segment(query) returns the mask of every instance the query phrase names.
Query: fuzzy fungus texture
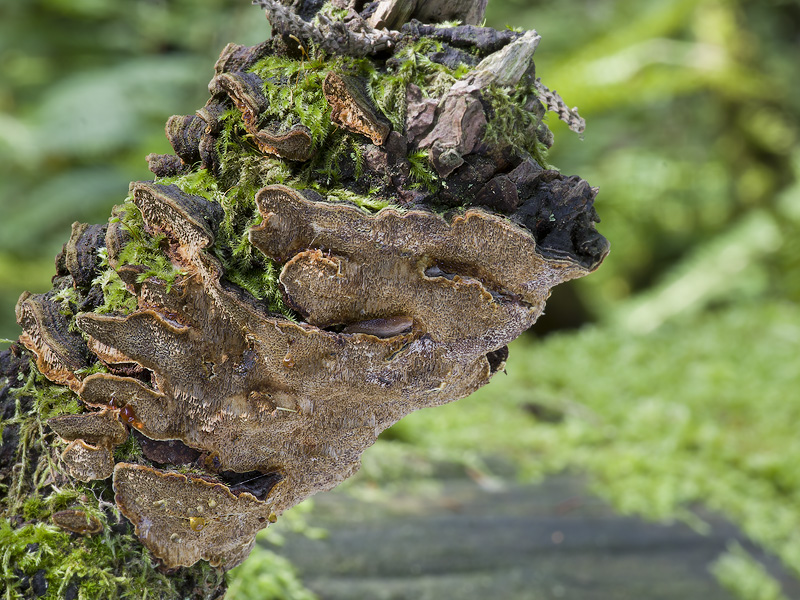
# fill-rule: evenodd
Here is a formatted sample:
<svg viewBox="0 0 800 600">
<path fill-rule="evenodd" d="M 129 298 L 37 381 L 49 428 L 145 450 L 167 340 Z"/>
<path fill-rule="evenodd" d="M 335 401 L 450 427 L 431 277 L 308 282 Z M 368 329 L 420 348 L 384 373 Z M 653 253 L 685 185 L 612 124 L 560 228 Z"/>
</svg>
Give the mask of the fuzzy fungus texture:
<svg viewBox="0 0 800 600">
<path fill-rule="evenodd" d="M 460 25 L 404 24 L 395 1 L 361 11 L 298 2 L 292 6 L 262 1 L 273 26 L 273 38 L 251 48 L 228 44 L 217 61 L 207 104 L 192 115 L 170 117 L 165 132 L 176 154 L 147 156 L 156 181 L 131 183 L 130 195 L 103 227 L 77 224 L 56 263 L 53 291 L 22 295 L 17 307 L 20 341 L 35 359 L 35 370 L 26 370 L 24 350 L 15 345 L 2 372 L 31 378 L 63 400 L 17 402 L 14 416 L 4 423 L 2 476 L 7 477 L 14 465 L 34 461 L 33 484 L 14 477 L 3 509 L 8 518 L 21 514 L 24 494 L 42 497 L 52 485 L 62 497 L 29 508 L 31 520 L 48 514 L 59 527 L 88 539 L 129 525 L 162 569 L 184 568 L 196 598 L 207 590 L 212 576 L 195 565 L 202 560 L 225 571 L 247 558 L 257 531 L 312 494 L 332 488 L 358 469 L 361 454 L 386 429 L 411 411 L 460 399 L 483 385 L 504 366 L 508 343 L 536 322 L 554 285 L 592 272 L 605 257 L 609 245 L 595 229 L 594 189 L 578 177 L 566 177 L 547 165 L 544 156 L 553 138 L 546 126 L 533 60 L 539 35 Z M 31 383 L 3 389 L 7 402 L 42 394 Z M 447 10 L 474 11 L 474 3 L 456 3 Z M 433 2 L 412 15 L 436 15 Z M 374 29 L 379 22 L 395 22 L 398 30 Z"/>
</svg>

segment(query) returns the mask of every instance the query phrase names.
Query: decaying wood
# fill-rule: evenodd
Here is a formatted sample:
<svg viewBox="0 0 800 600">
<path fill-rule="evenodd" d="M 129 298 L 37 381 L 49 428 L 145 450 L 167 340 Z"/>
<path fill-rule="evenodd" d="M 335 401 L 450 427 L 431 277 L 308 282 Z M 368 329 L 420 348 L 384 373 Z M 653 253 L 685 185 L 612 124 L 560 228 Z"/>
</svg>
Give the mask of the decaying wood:
<svg viewBox="0 0 800 600">
<path fill-rule="evenodd" d="M 367 22 L 374 28 L 399 29 L 404 24 L 414 19 L 424 23 L 439 23 L 449 21 L 459 21 L 464 24 L 471 25 L 479 25 L 483 20 L 488 0 L 380 0 Z"/>
<path fill-rule="evenodd" d="M 228 215 L 217 198 L 188 193 L 173 183 L 138 182 L 131 185 L 131 209 L 140 212 L 145 233 L 161 241 L 155 250 L 181 273 L 170 283 L 123 258 L 132 236 L 120 212 L 105 227 L 77 225 L 57 265 L 54 292 L 22 295 L 16 309 L 24 343 L 44 376 L 77 392 L 84 412 L 50 419 L 49 426 L 61 439 L 60 469 L 81 482 L 112 477 L 116 503 L 147 548 L 168 568 L 187 567 L 202 559 L 227 570 L 246 558 L 257 532 L 306 497 L 335 486 L 358 469 L 360 457 L 382 431 L 413 410 L 458 400 L 488 382 L 504 365 L 508 343 L 535 323 L 554 285 L 592 272 L 605 257 L 609 244 L 595 230 L 594 189 L 578 177 L 566 177 L 544 165 L 510 136 L 486 133 L 499 122 L 488 90 L 545 90 L 537 81 L 532 58 L 540 38 L 536 32 L 498 32 L 479 27 L 486 2 L 381 2 L 368 8 L 350 2 L 343 22 L 312 9 L 312 3 L 258 0 L 276 31 L 272 40 L 250 48 L 229 44 L 215 66 L 208 103 L 194 115 L 171 117 L 165 129 L 175 155 L 150 155 L 147 160 L 157 177 L 203 174 L 227 191 L 231 167 L 225 144 L 235 143 L 250 154 L 233 175 L 246 180 L 240 171 L 280 162 L 288 176 L 262 187 L 249 199 L 258 211 L 240 243 L 278 270 L 283 300 L 297 319 L 274 313 L 238 284 L 222 258 L 232 251 L 218 246 Z M 300 119 L 278 120 L 265 91 L 265 79 L 295 87 L 304 70 L 293 79 L 255 73 L 252 66 L 269 57 L 308 59 L 308 50 L 372 58 L 373 75 L 339 66 L 330 68 L 319 85 L 326 118 L 348 136 L 351 155 L 331 155 L 321 169 L 317 153 L 328 151 Z M 399 72 L 399 56 L 427 36 L 435 40 L 424 59 L 466 73 L 446 87 L 405 81 L 398 115 L 383 114 L 369 79 Z M 526 114 L 527 149 L 553 142 L 541 118 L 546 107 L 579 124 L 556 94 L 545 93 L 545 108 L 531 91 L 515 109 Z M 137 301 L 132 313 L 96 311 L 104 295 L 96 280 L 103 269 L 112 269 Z M 93 519 L 75 510 L 52 517 L 61 528 L 88 535 L 97 529 Z M 395 206 L 373 213 L 336 197 L 335 190 L 359 197 L 382 196 Z M 113 458 L 130 431 L 141 453 L 123 460 Z M 79 306 L 71 317 L 55 295 L 73 289 Z M 437 27 L 410 20 L 461 20 L 464 25 Z M 420 171 L 431 179 L 428 186 L 419 183 Z M 239 130 L 225 124 L 240 117 Z M 100 265 L 99 247 L 109 265 Z M 189 465 L 193 474 L 176 473 Z"/>
</svg>

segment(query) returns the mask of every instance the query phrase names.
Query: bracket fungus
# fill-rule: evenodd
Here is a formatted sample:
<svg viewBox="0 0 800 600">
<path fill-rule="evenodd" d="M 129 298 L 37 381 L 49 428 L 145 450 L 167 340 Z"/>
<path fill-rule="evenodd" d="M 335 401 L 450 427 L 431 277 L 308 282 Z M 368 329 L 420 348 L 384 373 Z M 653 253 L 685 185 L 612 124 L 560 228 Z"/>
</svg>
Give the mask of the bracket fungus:
<svg viewBox="0 0 800 600">
<path fill-rule="evenodd" d="M 250 493 L 233 494 L 227 486 L 182 474 L 166 472 L 141 465 L 118 463 L 114 473 L 115 500 L 121 511 L 132 523 L 139 538 L 159 557 L 166 557 L 165 562 L 169 567 L 190 566 L 202 558 L 214 566 L 237 564 L 245 559 L 250 552 L 255 541 L 255 534 L 275 518 L 268 505 L 259 501 Z"/>
<path fill-rule="evenodd" d="M 48 424 L 65 442 L 70 442 L 62 453 L 61 457 L 71 475 L 77 479 L 86 482 L 98 479 L 105 479 L 111 476 L 114 469 L 113 448 L 123 443 L 128 438 L 128 431 L 118 417 L 118 411 L 106 409 L 99 412 L 93 412 L 55 417 L 48 420 Z"/>
<path fill-rule="evenodd" d="M 70 509 L 59 511 L 53 514 L 52 519 L 57 526 L 68 531 L 84 535 L 90 535 L 98 533 L 103 530 L 103 525 L 99 519 L 81 510 Z"/>
<path fill-rule="evenodd" d="M 553 139 L 542 119 L 547 107 L 578 130 L 583 122 L 535 78 L 533 57 L 539 34 L 497 31 L 472 25 L 444 26 L 397 22 L 397 30 L 374 29 L 374 22 L 396 19 L 398 2 L 383 0 L 377 12 L 351 10 L 343 22 L 315 3 L 259 1 L 273 24 L 273 38 L 252 48 L 229 44 L 217 62 L 208 103 L 194 115 L 171 117 L 165 131 L 176 154 L 147 157 L 156 180 L 131 183 L 130 196 L 104 228 L 76 225 L 59 263 L 52 293 L 22 296 L 16 308 L 24 342 L 44 376 L 78 394 L 83 413 L 49 419 L 50 427 L 69 445 L 62 455 L 70 474 L 83 482 L 113 476 L 114 499 L 144 545 L 168 568 L 190 566 L 201 559 L 226 570 L 242 562 L 253 546 L 255 533 L 310 495 L 332 488 L 358 470 L 360 457 L 382 431 L 412 411 L 461 399 L 488 382 L 505 364 L 507 344 L 534 324 L 553 286 L 596 270 L 608 251 L 608 243 L 596 230 L 595 187 L 550 168 L 542 156 Z M 450 5 L 448 17 L 480 22 L 473 2 Z M 115 461 L 112 449 L 126 441 L 128 427 L 134 431 L 127 443 L 141 449 Z M 413 15 L 435 15 L 445 2 L 419 3 Z"/>
<path fill-rule="evenodd" d="M 334 71 L 329 71 L 322 84 L 323 92 L 331 108 L 331 120 L 336 124 L 350 131 L 362 134 L 370 138 L 374 145 L 380 146 L 384 144 L 390 131 L 390 124 L 379 112 L 368 97 L 364 83 L 359 79 L 339 74 Z"/>
</svg>

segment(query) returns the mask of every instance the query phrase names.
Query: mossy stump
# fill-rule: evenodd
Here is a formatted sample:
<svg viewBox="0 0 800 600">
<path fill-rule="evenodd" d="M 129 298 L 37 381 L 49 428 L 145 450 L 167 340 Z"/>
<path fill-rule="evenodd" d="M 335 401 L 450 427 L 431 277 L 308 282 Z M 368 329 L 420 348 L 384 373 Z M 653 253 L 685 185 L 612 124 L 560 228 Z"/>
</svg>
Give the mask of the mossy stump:
<svg viewBox="0 0 800 600">
<path fill-rule="evenodd" d="M 450 2 L 259 2 L 273 26 L 273 37 L 254 47 L 227 45 L 216 64 L 208 103 L 193 115 L 170 117 L 165 132 L 176 154 L 147 156 L 154 181 L 132 183 L 130 195 L 105 225 L 76 224 L 57 261 L 51 292 L 22 295 L 16 309 L 22 335 L 1 357 L 2 447 L 1 455 L 3 576 L 8 598 L 216 598 L 225 594 L 224 572 L 247 558 L 257 532 L 306 497 L 333 487 L 358 469 L 360 456 L 379 433 L 413 410 L 456 400 L 474 391 L 504 367 L 508 343 L 535 323 L 553 286 L 597 269 L 609 247 L 595 230 L 594 189 L 578 177 L 565 177 L 545 163 L 552 136 L 542 119 L 550 109 L 580 132 L 584 121 L 536 78 L 533 57 L 539 34 L 478 27 L 486 4 Z M 464 24 L 426 22 L 446 19 L 460 19 Z"/>
</svg>

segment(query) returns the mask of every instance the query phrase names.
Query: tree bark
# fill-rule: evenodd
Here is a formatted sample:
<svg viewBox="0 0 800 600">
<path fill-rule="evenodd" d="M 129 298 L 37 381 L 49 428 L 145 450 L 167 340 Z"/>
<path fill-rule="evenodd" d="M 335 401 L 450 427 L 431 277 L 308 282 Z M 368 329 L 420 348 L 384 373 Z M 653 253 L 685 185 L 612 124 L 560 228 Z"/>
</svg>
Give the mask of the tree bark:
<svg viewBox="0 0 800 600">
<path fill-rule="evenodd" d="M 273 38 L 251 48 L 228 44 L 216 64 L 207 104 L 192 115 L 171 117 L 165 131 L 176 154 L 147 156 L 156 181 L 131 183 L 131 198 L 115 210 L 107 226 L 76 224 L 57 261 L 52 291 L 39 295 L 23 294 L 16 308 L 21 340 L 0 356 L 3 430 L 0 475 L 4 493 L 2 538 L 13 566 L 3 574 L 13 598 L 35 596 L 57 585 L 55 597 L 106 597 L 119 592 L 169 598 L 224 596 L 224 571 L 242 562 L 252 549 L 256 533 L 306 497 L 333 487 L 358 469 L 360 457 L 382 431 L 413 410 L 463 398 L 504 368 L 508 343 L 536 322 L 554 285 L 596 270 L 609 248 L 595 229 L 594 187 L 549 168 L 544 155 L 553 138 L 541 119 L 548 108 L 582 131 L 582 120 L 536 79 L 533 58 L 540 36 L 478 27 L 486 2 L 347 2 L 347 14 L 320 9 L 321 2 L 259 2 L 273 25 Z M 445 18 L 465 24 L 433 26 Z"/>
</svg>

